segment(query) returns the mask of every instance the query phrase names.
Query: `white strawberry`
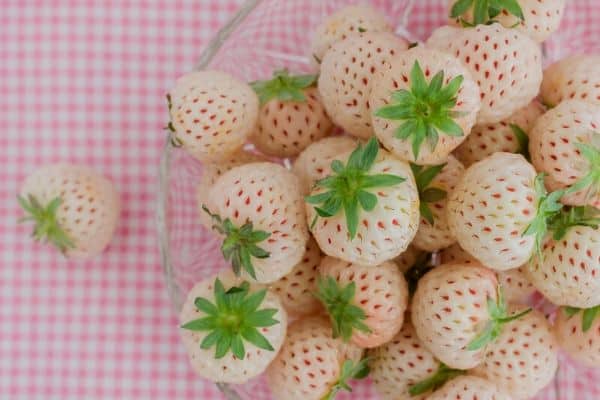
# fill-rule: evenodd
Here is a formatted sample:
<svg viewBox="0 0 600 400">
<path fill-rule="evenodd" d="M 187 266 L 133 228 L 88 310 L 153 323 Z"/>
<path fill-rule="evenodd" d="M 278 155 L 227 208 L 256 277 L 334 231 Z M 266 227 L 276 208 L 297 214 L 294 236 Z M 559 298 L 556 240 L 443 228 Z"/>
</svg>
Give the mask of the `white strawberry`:
<svg viewBox="0 0 600 400">
<path fill-rule="evenodd" d="M 373 135 L 373 127 L 371 121 L 371 108 L 369 102 L 369 97 L 373 83 L 378 74 L 384 70 L 392 57 L 407 49 L 409 43 L 389 32 L 367 32 L 358 34 L 336 43 L 331 48 L 325 55 L 322 61 L 318 86 L 323 104 L 334 123 L 342 127 L 345 131 L 354 136 L 366 139 Z"/>
<path fill-rule="evenodd" d="M 330 171 L 329 167 L 333 159 L 341 154 L 352 150 L 356 148 L 358 142 L 353 138 L 346 136 L 336 136 L 322 139 L 308 146 L 296 159 L 293 164 L 292 169 L 293 173 L 299 178 L 304 194 L 309 194 L 315 182 L 326 177 Z"/>
<path fill-rule="evenodd" d="M 514 315 L 509 314 L 495 275 L 492 271 L 479 265 L 457 264 L 444 264 L 433 269 L 420 279 L 411 304 L 412 323 L 418 336 L 429 350 L 441 361 L 451 368 L 464 369 L 473 368 L 482 361 L 486 346 L 495 340 L 507 322 L 520 317 L 528 311 Z"/>
<path fill-rule="evenodd" d="M 551 107 L 557 105 L 563 101 L 571 99 L 587 101 L 596 104 L 600 104 L 600 71 L 598 67 L 600 63 L 600 54 L 588 54 L 584 55 L 573 55 L 562 59 L 549 66 L 544 72 L 540 93 L 543 103 Z"/>
<path fill-rule="evenodd" d="M 361 361 L 362 350 L 357 347 L 332 337 L 332 328 L 325 317 L 308 317 L 294 322 L 288 328 L 288 334 L 284 344 L 276 359 L 272 362 L 266 372 L 267 381 L 273 397 L 277 400 L 319 400 L 323 399 L 332 400 L 337 392 L 342 389 L 351 390 L 348 381 L 354 378 L 364 378 L 368 372 L 365 361 Z"/>
<path fill-rule="evenodd" d="M 382 399 L 387 400 L 421 400 L 427 398 L 431 391 L 441 386 L 448 380 L 462 373 L 463 371 L 453 370 L 440 363 L 418 338 L 411 324 L 408 320 L 403 326 L 401 331 L 389 342 L 377 348 L 370 350 L 367 355 L 371 371 L 369 375 L 373 381 L 375 388 Z"/>
<path fill-rule="evenodd" d="M 271 80 L 254 82 L 251 85 L 258 95 L 261 102 L 257 127 L 250 139 L 262 153 L 273 156 L 282 157 L 292 157 L 297 155 L 313 142 L 322 138 L 329 134 L 333 126 L 320 101 L 317 89 L 313 86 L 317 79 L 317 75 L 290 75 L 287 70 L 280 70 L 275 72 Z"/>
<path fill-rule="evenodd" d="M 483 0 L 448 0 L 450 8 L 450 17 L 452 22 L 469 26 L 497 21 L 507 28 L 514 28 L 529 36 L 538 42 L 542 42 L 558 29 L 563 16 L 566 0 L 497 0 L 493 1 Z"/>
<path fill-rule="evenodd" d="M 461 247 L 488 267 L 497 270 L 506 270 L 519 267 L 529 260 L 535 249 L 540 247 L 547 231 L 547 219 L 561 209 L 558 200 L 561 195 L 557 193 L 547 194 L 543 184 L 543 174 L 537 177 L 534 169 L 522 156 L 508 153 L 496 153 L 491 156 L 469 167 L 451 194 L 448 203 L 448 222 L 451 230 Z"/>
<path fill-rule="evenodd" d="M 420 196 L 420 206 L 421 220 L 419 229 L 413 241 L 412 245 L 424 251 L 433 252 L 447 247 L 457 242 L 450 230 L 447 221 L 447 197 L 461 178 L 464 171 L 463 165 L 453 156 L 449 156 L 446 163 L 438 166 L 426 167 L 412 166 Z"/>
<path fill-rule="evenodd" d="M 554 235 L 545 243 L 540 256 L 533 259 L 526 270 L 529 280 L 542 294 L 554 304 L 585 308 L 593 307 L 600 304 L 600 236 L 598 210 L 589 208 L 573 208 L 564 211 L 552 221 L 551 226 Z"/>
<path fill-rule="evenodd" d="M 262 373 L 276 356 L 285 339 L 287 323 L 286 313 L 277 296 L 271 292 L 256 286 L 252 286 L 236 277 L 229 270 L 216 276 L 197 283 L 189 292 L 180 314 L 181 328 L 181 335 L 193 369 L 201 376 L 214 382 L 235 383 L 243 383 Z"/>
<path fill-rule="evenodd" d="M 543 106 L 536 99 L 526 106 L 518 110 L 512 115 L 506 119 L 496 123 L 476 125 L 467 138 L 454 152 L 455 156 L 468 167 L 474 163 L 483 159 L 497 152 L 519 153 L 529 159 L 529 141 L 528 132 L 532 129 L 535 122 L 544 112 Z"/>
<path fill-rule="evenodd" d="M 539 45 L 531 39 L 519 31 L 505 28 L 498 23 L 490 25 L 479 25 L 473 28 L 466 29 L 446 26 L 436 29 L 427 42 L 428 46 L 450 53 L 460 60 L 470 70 L 472 78 L 479 84 L 481 94 L 481 109 L 478 115 L 477 124 L 495 123 L 501 121 L 527 105 L 537 96 L 542 79 L 542 59 Z"/>
<path fill-rule="evenodd" d="M 418 192 L 409 165 L 393 157 L 387 152 L 379 148 L 377 141 L 373 138 L 365 146 L 361 145 L 351 153 L 340 154 L 330 165 L 327 176 L 316 183 L 311 195 L 305 199 L 307 206 L 307 216 L 313 235 L 325 254 L 361 265 L 374 266 L 396 257 L 406 250 L 416 233 L 418 226 Z"/>
<path fill-rule="evenodd" d="M 317 282 L 319 275 L 318 269 L 323 255 L 315 241 L 311 238 L 307 243 L 305 253 L 301 261 L 286 275 L 271 285 L 271 290 L 277 294 L 289 315 L 294 316 L 308 315 L 313 314 L 321 309 L 319 301 L 314 295 L 317 289 Z"/>
<path fill-rule="evenodd" d="M 220 176 L 234 168 L 248 163 L 266 161 L 260 155 L 241 150 L 223 160 L 213 163 L 204 163 L 202 166 L 202 175 L 199 183 L 196 189 L 196 197 L 201 221 L 203 225 L 210 228 L 212 225 L 212 218 L 202 209 L 203 205 L 210 209 L 214 208 L 208 199 L 208 195 L 211 188 Z"/>
<path fill-rule="evenodd" d="M 401 328 L 404 321 L 404 314 L 408 301 L 408 289 L 406 280 L 395 264 L 390 261 L 374 267 L 361 266 L 330 257 L 326 257 L 322 260 L 319 270 L 321 277 L 318 286 L 317 296 L 326 308 L 332 322 L 334 337 L 341 336 L 343 340 L 348 341 L 362 348 L 373 348 L 388 342 Z"/>
<path fill-rule="evenodd" d="M 502 290 L 507 303 L 516 303 L 523 304 L 528 303 L 531 298 L 536 291 L 529 279 L 526 272 L 527 267 L 523 266 L 518 268 L 496 272 L 497 278 Z M 456 243 L 440 252 L 440 261 L 442 264 L 453 263 L 478 264 L 479 262 Z"/>
<path fill-rule="evenodd" d="M 513 400 L 510 396 L 504 393 L 500 386 L 496 382 L 470 375 L 466 375 L 455 378 L 448 382 L 441 388 L 427 398 L 429 400 Z"/>
<path fill-rule="evenodd" d="M 35 225 L 32 236 L 35 240 L 51 243 L 69 258 L 87 259 L 98 255 L 107 247 L 113 236 L 120 215 L 120 203 L 118 193 L 110 181 L 90 168 L 84 166 L 65 164 L 55 164 L 43 167 L 27 177 L 20 191 L 19 202 L 25 213 L 21 221 L 32 221 Z"/>
<path fill-rule="evenodd" d="M 446 161 L 450 152 L 465 140 L 475 122 L 480 106 L 479 89 L 468 70 L 456 58 L 443 52 L 419 46 L 402 53 L 391 59 L 373 85 L 369 101 L 375 133 L 385 148 L 401 159 L 424 165 L 440 164 Z"/>
<path fill-rule="evenodd" d="M 557 313 L 554 325 L 554 331 L 558 342 L 562 349 L 568 353 L 575 360 L 586 366 L 594 368 L 600 368 L 600 306 L 595 307 L 583 310 L 575 308 L 561 308 Z"/>
<path fill-rule="evenodd" d="M 551 190 L 568 189 L 566 195 L 561 202 L 571 205 L 583 205 L 587 204 L 600 208 L 600 104 L 593 104 L 578 100 L 566 100 L 547 112 L 537 120 L 530 134 L 530 150 L 532 161 L 537 170 L 547 174 L 546 184 Z"/>
<path fill-rule="evenodd" d="M 339 10 L 325 19 L 316 29 L 313 35 L 311 47 L 311 58 L 320 64 L 328 50 L 336 43 L 358 33 L 371 32 L 392 32 L 393 28 L 379 11 L 368 5 L 350 5 Z"/>
<path fill-rule="evenodd" d="M 515 399 L 527 399 L 532 398 L 545 387 L 553 381 L 558 365 L 558 347 L 550 325 L 546 320 L 543 314 L 537 311 L 533 311 L 526 315 L 505 325 L 502 332 L 495 341 L 488 345 L 483 362 L 471 372 L 495 383 Z M 519 310 L 524 306 L 512 306 L 510 310 Z"/>
<path fill-rule="evenodd" d="M 255 128 L 258 116 L 259 103 L 258 98 L 250 86 L 223 72 L 211 71 L 198 71 L 187 74 L 177 80 L 175 87 L 168 94 L 169 108 L 171 119 L 168 127 L 171 132 L 172 141 L 180 145 L 198 160 L 208 162 L 225 159 L 243 146 L 249 136 Z"/>
<path fill-rule="evenodd" d="M 235 272 L 239 274 L 242 270 L 248 275 L 259 282 L 266 283 L 274 282 L 288 273 L 302 259 L 309 236 L 307 230 L 304 207 L 297 178 L 289 171 L 280 165 L 266 162 L 247 164 L 234 168 L 218 178 L 209 193 L 209 202 L 214 208 L 204 210 L 213 217 L 214 229 L 225 237 L 221 249 L 225 258 L 231 261 Z"/>
</svg>

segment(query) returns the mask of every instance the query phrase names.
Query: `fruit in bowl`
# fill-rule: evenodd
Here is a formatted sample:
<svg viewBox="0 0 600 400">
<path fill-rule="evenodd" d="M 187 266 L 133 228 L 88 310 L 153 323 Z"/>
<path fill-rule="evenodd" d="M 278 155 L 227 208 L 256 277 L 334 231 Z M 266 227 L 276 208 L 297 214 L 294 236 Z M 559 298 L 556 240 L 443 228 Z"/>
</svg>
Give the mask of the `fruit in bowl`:
<svg viewBox="0 0 600 400">
<path fill-rule="evenodd" d="M 573 365 L 558 350 L 570 355 L 590 377 L 598 366 L 597 347 L 600 300 L 593 290 L 600 286 L 600 217 L 597 201 L 600 184 L 600 104 L 595 100 L 600 74 L 591 52 L 568 58 L 551 50 L 561 19 L 578 2 L 511 0 L 459 0 L 450 2 L 375 2 L 358 6 L 349 2 L 251 1 L 205 54 L 200 71 L 181 76 L 168 95 L 169 139 L 161 171 L 160 235 L 167 281 L 176 306 L 181 310 L 181 333 L 193 367 L 201 377 L 216 382 L 230 399 L 332 399 L 336 397 L 403 399 L 549 399 L 558 365 Z M 425 3 L 439 10 L 439 23 L 416 27 L 410 18 L 426 10 Z M 582 395 L 600 395 L 594 379 L 581 385 Z"/>
</svg>

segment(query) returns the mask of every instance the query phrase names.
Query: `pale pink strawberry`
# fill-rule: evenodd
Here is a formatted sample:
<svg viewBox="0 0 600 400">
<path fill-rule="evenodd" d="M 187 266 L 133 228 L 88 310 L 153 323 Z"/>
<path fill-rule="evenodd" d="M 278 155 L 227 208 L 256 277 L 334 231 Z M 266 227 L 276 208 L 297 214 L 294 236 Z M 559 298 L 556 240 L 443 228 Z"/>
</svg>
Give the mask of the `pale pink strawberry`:
<svg viewBox="0 0 600 400">
<path fill-rule="evenodd" d="M 211 217 L 201 208 L 205 205 L 210 209 L 215 208 L 209 203 L 208 195 L 211 188 L 220 176 L 234 168 L 248 163 L 265 161 L 264 157 L 254 153 L 241 150 L 236 152 L 226 159 L 213 163 L 204 163 L 202 166 L 202 175 L 199 183 L 196 189 L 196 196 L 201 223 L 209 229 L 212 225 Z"/>
<path fill-rule="evenodd" d="M 171 120 L 169 127 L 173 141 L 184 148 L 194 157 L 201 161 L 209 162 L 225 159 L 241 148 L 255 128 L 258 116 L 259 103 L 258 98 L 250 86 L 223 72 L 211 71 L 196 71 L 188 74 L 180 78 L 169 94 L 169 108 Z"/>
<path fill-rule="evenodd" d="M 512 398 L 504 392 L 498 384 L 493 381 L 470 375 L 463 375 L 455 378 L 448 382 L 426 399 L 431 400 L 512 400 Z"/>
<path fill-rule="evenodd" d="M 498 23 L 491 25 L 479 25 L 471 29 L 466 29 L 446 26 L 436 29 L 427 42 L 428 46 L 447 52 L 457 57 L 470 70 L 472 78 L 479 84 L 481 95 L 481 109 L 478 115 L 477 124 L 495 123 L 501 121 L 527 105 L 537 96 L 542 79 L 542 59 L 539 45 L 527 36 L 519 31 L 505 28 Z"/>
<path fill-rule="evenodd" d="M 450 21 L 455 24 L 469 24 L 486 23 L 492 20 L 500 23 L 507 28 L 513 28 L 518 30 L 529 36 L 537 42 L 542 42 L 558 29 L 563 16 L 566 0 L 526 0 L 506 1 L 511 6 L 502 9 L 498 15 L 491 17 L 487 11 L 483 15 L 483 20 L 475 21 L 473 14 L 473 1 L 468 3 L 464 0 L 448 0 L 450 15 Z M 482 0 L 475 0 L 478 6 L 482 3 Z M 461 7 L 462 3 L 466 5 Z"/>
<path fill-rule="evenodd" d="M 266 371 L 268 385 L 274 398 L 278 400 L 320 400 L 326 397 L 340 382 L 344 364 L 350 364 L 356 365 L 361 362 L 362 350 L 353 345 L 344 343 L 341 339 L 333 339 L 331 326 L 326 318 L 315 316 L 297 320 L 288 327 L 288 334 L 282 349 Z M 344 384 L 347 379 L 352 377 L 344 377 Z"/>
<path fill-rule="evenodd" d="M 401 329 L 408 301 L 408 289 L 406 280 L 395 264 L 390 261 L 374 267 L 361 266 L 330 257 L 325 257 L 320 264 L 319 270 L 322 280 L 319 285 L 318 296 L 323 303 L 332 321 L 335 334 L 362 348 L 373 348 L 381 345 L 391 340 Z M 350 296 L 346 297 L 342 294 L 348 287 L 352 286 L 354 293 Z M 357 315 L 352 311 L 358 311 Z"/>
<path fill-rule="evenodd" d="M 537 170 L 547 174 L 546 183 L 551 190 L 570 188 L 572 192 L 563 197 L 562 202 L 571 205 L 591 205 L 600 208 L 600 104 L 593 104 L 578 100 L 566 100 L 548 111 L 537 120 L 530 134 L 530 150 L 532 161 Z M 588 146 L 590 154 L 585 153 L 581 146 Z M 573 186 L 581 183 L 583 187 L 577 191 Z M 584 182 L 587 176 L 588 181 Z"/>
<path fill-rule="evenodd" d="M 469 167 L 451 194 L 447 205 L 449 227 L 461 247 L 480 261 L 483 265 L 496 270 L 505 270 L 521 267 L 534 253 L 536 242 L 534 235 L 524 235 L 537 217 L 537 204 L 542 195 L 535 192 L 536 171 L 522 156 L 508 153 L 495 153 L 495 154 Z"/>
<path fill-rule="evenodd" d="M 314 295 L 317 289 L 317 280 L 319 276 L 318 269 L 323 255 L 315 241 L 311 238 L 307 243 L 305 253 L 301 261 L 286 275 L 271 285 L 271 290 L 277 294 L 289 315 L 294 316 L 298 316 L 314 314 L 321 309 L 319 301 Z"/>
<path fill-rule="evenodd" d="M 293 173 L 299 178 L 302 188 L 303 194 L 309 194 L 314 183 L 320 179 L 325 178 L 330 171 L 329 167 L 333 159 L 341 154 L 352 150 L 356 147 L 358 142 L 351 137 L 345 136 L 336 136 L 322 139 L 308 146 L 296 159 L 293 164 L 292 169 Z"/>
<path fill-rule="evenodd" d="M 560 240 L 550 240 L 545 243 L 541 256 L 533 259 L 527 268 L 527 274 L 530 281 L 548 300 L 557 305 L 561 305 L 584 308 L 588 308 L 600 304 L 600 230 L 595 226 L 575 226 L 570 228 Z"/>
<path fill-rule="evenodd" d="M 504 271 L 497 271 L 497 277 L 507 303 L 526 303 L 530 300 L 532 295 L 537 291 L 529 280 L 526 274 L 526 265 L 518 268 Z M 440 251 L 440 260 L 441 264 L 452 263 L 479 264 L 477 260 L 464 250 L 457 243 Z"/>
<path fill-rule="evenodd" d="M 359 33 L 370 32 L 392 32 L 393 28 L 379 11 L 372 7 L 367 5 L 350 5 L 339 10 L 325 19 L 315 30 L 312 41 L 310 58 L 320 64 L 328 50 L 336 43 L 349 37 Z"/>
<path fill-rule="evenodd" d="M 246 164 L 232 169 L 219 177 L 209 192 L 209 204 L 213 205 L 213 209 L 205 208 L 213 217 L 213 222 L 217 231 L 225 236 L 222 249 L 225 257 L 232 261 L 234 269 L 238 272 L 244 271 L 259 282 L 266 283 L 274 282 L 290 272 L 292 268 L 302 260 L 309 237 L 307 230 L 303 201 L 297 178 L 285 168 L 277 164 L 265 162 Z"/>
<path fill-rule="evenodd" d="M 468 69 L 452 56 L 443 52 L 419 46 L 391 58 L 388 64 L 382 67 L 380 76 L 375 79 L 369 99 L 373 126 L 376 135 L 386 149 L 401 159 L 421 165 L 434 165 L 443 163 L 457 146 L 465 140 L 475 122 L 480 107 L 479 88 Z"/>
<path fill-rule="evenodd" d="M 371 121 L 371 108 L 369 102 L 369 97 L 373 83 L 378 74 L 385 69 L 391 58 L 408 48 L 408 42 L 388 32 L 367 32 L 358 34 L 336 43 L 331 48 L 325 55 L 322 61 L 318 84 L 322 102 L 334 123 L 340 126 L 351 135 L 361 138 L 369 138 L 374 133 Z"/>
<path fill-rule="evenodd" d="M 529 156 L 528 139 L 528 132 L 532 129 L 535 122 L 544 112 L 544 108 L 536 99 L 526 106 L 518 110 L 512 115 L 506 119 L 496 123 L 477 125 L 473 127 L 471 133 L 463 143 L 458 147 L 454 153 L 456 157 L 468 167 L 472 164 L 485 158 L 497 152 L 520 153 L 527 157 Z"/>
<path fill-rule="evenodd" d="M 586 366 L 593 368 L 600 368 L 600 311 L 598 306 L 591 309 L 582 310 L 578 309 L 562 308 L 557 311 L 556 318 L 554 324 L 554 331 L 558 342 L 561 348 L 569 354 L 573 359 Z"/>
<path fill-rule="evenodd" d="M 549 66 L 544 72 L 543 80 L 540 92 L 542 102 L 550 107 L 555 106 L 565 100 L 572 99 L 587 101 L 596 104 L 600 104 L 600 71 L 597 66 L 600 64 L 600 54 L 588 54 L 586 55 L 573 55 L 560 60 Z"/>
<path fill-rule="evenodd" d="M 515 399 L 530 399 L 553 381 L 558 365 L 558 347 L 550 325 L 546 320 L 543 314 L 537 311 L 533 311 L 526 315 L 505 325 L 503 331 L 495 341 L 488 345 L 483 362 L 472 371 L 473 374 L 483 377 L 495 383 Z M 516 305 L 511 307 L 512 310 L 519 310 L 525 307 Z"/>
<path fill-rule="evenodd" d="M 320 100 L 317 88 L 313 86 L 317 80 L 317 75 L 290 75 L 286 69 L 275 72 L 272 80 L 253 82 L 252 86 L 258 95 L 261 101 L 257 127 L 250 139 L 262 153 L 273 156 L 282 157 L 292 157 L 297 155 L 310 144 L 328 135 L 333 127 Z"/>
<path fill-rule="evenodd" d="M 440 375 L 441 364 L 425 346 L 417 336 L 411 323 L 407 321 L 403 326 L 401 331 L 389 342 L 368 352 L 367 356 L 370 360 L 369 365 L 371 369 L 370 376 L 374 383 L 375 388 L 382 399 L 387 400 L 421 400 L 426 398 L 437 385 L 442 385 L 444 380 L 456 375 L 457 371 L 447 370 L 442 370 Z M 419 390 L 420 394 L 410 395 L 414 385 L 437 378 L 431 388 L 424 387 L 423 391 Z"/>
<path fill-rule="evenodd" d="M 286 337 L 287 315 L 278 297 L 270 291 L 264 291 L 263 296 L 257 297 L 263 288 L 258 285 L 245 286 L 243 280 L 237 277 L 229 270 L 197 283 L 190 291 L 180 313 L 181 328 L 180 333 L 192 367 L 200 376 L 213 382 L 236 383 L 243 383 L 261 374 L 276 356 Z M 230 335 L 239 337 L 243 347 L 237 351 L 229 345 L 224 354 L 220 353 L 219 340 L 211 342 L 209 336 L 224 332 L 221 327 L 209 324 L 205 319 L 210 317 L 235 318 L 244 321 L 245 317 L 252 315 L 255 310 L 268 314 L 268 318 L 255 318 L 245 323 L 263 336 L 261 341 L 254 340 L 250 341 L 235 329 L 226 330 Z M 232 295 L 227 292 L 234 287 L 246 291 L 245 296 Z M 263 299 L 251 310 L 246 306 L 251 297 L 257 300 Z M 230 306 L 227 310 L 220 304 L 226 297 Z M 242 357 L 238 357 L 234 353 L 241 353 Z"/>
<path fill-rule="evenodd" d="M 55 164 L 42 167 L 26 178 L 21 188 L 19 202 L 25 213 L 23 222 L 30 221 L 36 224 L 32 235 L 35 240 L 51 243 L 69 258 L 88 259 L 101 253 L 108 245 L 112 238 L 119 219 L 120 209 L 119 196 L 112 182 L 88 167 L 68 164 Z"/>
<path fill-rule="evenodd" d="M 428 252 L 433 252 L 450 246 L 456 242 L 456 240 L 450 231 L 447 220 L 447 203 L 449 194 L 453 191 L 465 170 L 463 166 L 457 159 L 450 155 L 440 172 L 436 175 L 430 183 L 422 185 L 421 182 L 428 180 L 427 174 L 429 170 L 425 168 L 420 169 L 420 172 L 415 174 L 415 178 L 420 192 L 420 199 L 421 219 L 419 229 L 412 243 L 415 247 Z M 420 167 L 413 167 L 414 172 Z"/>
<path fill-rule="evenodd" d="M 449 367 L 461 369 L 473 368 L 481 362 L 485 351 L 484 347 L 469 351 L 470 345 L 492 320 L 487 306 L 488 298 L 497 301 L 497 278 L 493 272 L 479 265 L 455 264 L 445 264 L 435 268 L 421 278 L 411 304 L 412 323 L 419 338 L 430 351 L 441 361 Z"/>
<path fill-rule="evenodd" d="M 325 254 L 360 265 L 375 266 L 392 259 L 404 252 L 414 237 L 418 227 L 418 193 L 411 169 L 407 163 L 397 159 L 385 150 L 379 149 L 377 142 L 373 137 L 366 146 L 360 146 L 351 153 L 340 154 L 327 169 L 326 177 L 317 183 L 306 201 L 307 219 L 314 237 Z"/>
<path fill-rule="evenodd" d="M 398 267 L 402 273 L 406 273 L 410 268 L 412 268 L 419 259 L 424 253 L 424 252 L 411 245 L 406 249 L 406 250 L 393 260 L 393 261 Z"/>
</svg>

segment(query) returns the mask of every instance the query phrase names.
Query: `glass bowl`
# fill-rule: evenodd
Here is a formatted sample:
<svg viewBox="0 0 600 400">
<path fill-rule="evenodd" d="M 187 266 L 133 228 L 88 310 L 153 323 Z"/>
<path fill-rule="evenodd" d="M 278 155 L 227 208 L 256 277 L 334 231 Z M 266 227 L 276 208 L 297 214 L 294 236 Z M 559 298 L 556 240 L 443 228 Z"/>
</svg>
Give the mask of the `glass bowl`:
<svg viewBox="0 0 600 400">
<path fill-rule="evenodd" d="M 369 3 L 385 13 L 389 20 L 395 24 L 397 33 L 411 41 L 425 40 L 434 28 L 446 22 L 448 0 L 384 0 L 364 1 L 338 0 L 248 0 L 231 20 L 215 37 L 201 56 L 194 69 L 216 69 L 225 71 L 245 81 L 270 78 L 272 71 L 285 67 L 295 73 L 314 71 L 308 55 L 312 32 L 324 17 L 349 4 Z M 200 224 L 198 206 L 196 202 L 196 186 L 202 174 L 202 164 L 167 142 L 160 165 L 160 185 L 158 211 L 158 225 L 162 263 L 170 296 L 178 311 L 188 290 L 197 282 L 229 266 L 221 256 L 219 239 Z M 572 53 L 597 50 L 596 38 L 600 37 L 600 3 L 596 0 L 569 0 L 561 28 L 544 45 L 545 64 Z M 562 356 L 560 372 L 555 382 L 535 400 L 591 400 L 600 398 L 600 371 L 580 369 Z M 258 378 L 244 385 L 218 385 L 228 399 L 249 400 L 266 400 L 271 398 L 263 378 Z M 339 399 L 376 399 L 377 395 L 367 381 L 355 382 L 353 395 L 346 393 L 339 395 Z M 589 11 L 597 12 L 595 18 Z"/>
</svg>

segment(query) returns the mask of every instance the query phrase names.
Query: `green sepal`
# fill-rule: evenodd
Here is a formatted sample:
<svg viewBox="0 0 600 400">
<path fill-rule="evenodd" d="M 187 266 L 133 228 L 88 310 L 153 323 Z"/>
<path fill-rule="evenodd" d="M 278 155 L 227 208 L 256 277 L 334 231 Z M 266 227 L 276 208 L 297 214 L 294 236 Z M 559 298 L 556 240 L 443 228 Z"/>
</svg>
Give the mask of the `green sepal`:
<svg viewBox="0 0 600 400">
<path fill-rule="evenodd" d="M 590 206 L 578 206 L 576 207 L 566 207 L 562 209 L 560 213 L 554 216 L 549 222 L 549 229 L 553 234 L 553 239 L 557 241 L 563 239 L 571 227 L 584 226 L 596 229 L 600 226 L 600 210 Z"/>
<path fill-rule="evenodd" d="M 433 214 L 429 206 L 429 203 L 440 201 L 447 197 L 447 192 L 439 188 L 429 187 L 434 178 L 441 173 L 446 164 L 429 167 L 420 166 L 412 163 L 410 165 L 415 179 L 419 194 L 420 202 L 420 214 L 430 225 L 434 226 L 435 223 Z"/>
<path fill-rule="evenodd" d="M 224 258 L 232 263 L 232 268 L 237 277 L 240 275 L 243 268 L 253 279 L 256 279 L 256 275 L 252 260 L 253 258 L 264 259 L 270 257 L 270 253 L 257 245 L 271 237 L 271 233 L 260 230 L 255 230 L 252 222 L 248 221 L 239 228 L 234 225 L 229 218 L 224 220 L 218 215 L 213 213 L 203 204 L 202 209 L 212 218 L 213 224 L 212 229 L 225 236 L 221 246 L 221 251 Z"/>
<path fill-rule="evenodd" d="M 472 27 L 481 24 L 489 24 L 497 22 L 495 19 L 503 10 L 518 18 L 521 23 L 525 18 L 522 9 L 517 0 L 457 0 L 453 5 L 450 12 L 450 18 L 460 18 L 463 26 Z M 462 15 L 472 8 L 473 10 L 473 21 L 463 20 Z"/>
<path fill-rule="evenodd" d="M 375 112 L 375 116 L 389 120 L 402 121 L 395 133 L 395 138 L 411 141 L 414 158 L 418 158 L 422 144 L 427 141 L 432 151 L 437 147 L 440 133 L 449 136 L 464 136 L 463 130 L 454 120 L 462 115 L 453 110 L 457 102 L 458 92 L 464 79 L 462 75 L 453 78 L 448 84 L 444 86 L 444 70 L 437 72 L 428 83 L 419 62 L 415 60 L 410 75 L 410 90 L 402 89 L 392 93 L 390 103 L 382 107 Z"/>
<path fill-rule="evenodd" d="M 519 144 L 519 149 L 518 153 L 523 155 L 527 161 L 531 161 L 531 157 L 529 151 L 529 138 L 526 132 L 522 128 L 515 124 L 510 124 L 510 127 L 513 133 Z"/>
<path fill-rule="evenodd" d="M 375 138 L 371 138 L 366 145 L 359 144 L 349 157 L 345 165 L 339 160 L 333 160 L 331 164 L 332 174 L 316 182 L 313 188 L 323 188 L 325 192 L 305 197 L 305 201 L 314 207 L 316 215 L 311 224 L 311 230 L 316 223 L 318 217 L 325 218 L 330 218 L 341 212 L 345 214 L 346 223 L 350 239 L 354 239 L 356 235 L 361 212 L 371 212 L 377 204 L 378 200 L 377 196 L 369 190 L 371 189 L 394 186 L 404 182 L 406 178 L 390 174 L 369 174 L 379 153 L 379 144 Z"/>
<path fill-rule="evenodd" d="M 600 316 L 600 305 L 590 308 L 584 309 L 572 307 L 563 307 L 563 311 L 569 319 L 581 312 L 582 320 L 582 330 L 584 333 L 589 331 L 593 325 L 596 318 Z"/>
<path fill-rule="evenodd" d="M 251 82 L 250 85 L 258 95 L 261 104 L 264 104 L 273 99 L 277 99 L 281 101 L 304 102 L 307 100 L 303 90 L 315 85 L 318 75 L 290 75 L 288 69 L 282 69 L 274 72 L 272 79 L 268 80 Z"/>
<path fill-rule="evenodd" d="M 66 251 L 75 247 L 75 243 L 73 241 L 61 226 L 57 217 L 57 213 L 62 203 L 62 199 L 59 197 L 54 198 L 45 205 L 42 205 L 35 196 L 30 194 L 25 197 L 17 196 L 18 201 L 26 216 L 19 219 L 19 223 L 26 222 L 33 222 L 34 224 L 32 235 L 35 241 L 52 244 L 64 254 Z"/>
<path fill-rule="evenodd" d="M 358 380 L 366 378 L 370 372 L 370 369 L 368 364 L 369 360 L 368 358 L 364 358 L 356 363 L 350 360 L 345 360 L 342 365 L 340 375 L 337 382 L 333 386 L 327 395 L 326 394 L 321 400 L 334 400 L 339 391 L 344 390 L 352 393 L 352 389 L 349 383 L 350 380 L 356 379 Z"/>
<path fill-rule="evenodd" d="M 453 369 L 442 363 L 441 362 L 435 374 L 409 387 L 409 395 L 414 396 L 420 395 L 430 391 L 434 391 L 444 385 L 448 381 L 466 373 L 468 371 Z"/>
<path fill-rule="evenodd" d="M 277 309 L 259 309 L 263 302 L 267 293 L 266 289 L 251 292 L 249 283 L 244 282 L 239 286 L 233 287 L 226 291 L 221 281 L 217 278 L 214 284 L 214 302 L 208 299 L 199 297 L 194 300 L 195 308 L 207 316 L 180 325 L 182 329 L 199 332 L 208 332 L 200 344 L 201 349 L 208 349 L 215 347 L 215 359 L 223 358 L 230 351 L 237 359 L 244 360 L 246 352 L 244 342 L 250 343 L 259 348 L 269 351 L 275 351 L 270 343 L 257 328 L 272 327 L 280 322 L 273 318 L 278 311 Z"/>
<path fill-rule="evenodd" d="M 494 342 L 500 335 L 505 324 L 520 318 L 532 311 L 531 307 L 520 312 L 511 315 L 508 311 L 508 306 L 505 300 L 502 288 L 498 285 L 497 292 L 497 297 L 496 301 L 488 297 L 487 302 L 487 308 L 490 319 L 483 329 L 478 334 L 467 346 L 467 350 L 471 351 L 475 351 L 483 348 L 490 343 Z"/>
<path fill-rule="evenodd" d="M 588 188 L 586 201 L 591 197 L 597 196 L 600 191 L 600 144 L 596 145 L 592 145 L 583 143 L 574 143 L 575 146 L 581 155 L 586 161 L 588 164 L 588 172 L 567 190 L 566 195 Z M 600 134 L 593 133 L 593 138 L 600 143 Z"/>
<path fill-rule="evenodd" d="M 366 319 L 366 315 L 363 309 L 354 304 L 356 288 L 356 284 L 352 282 L 345 286 L 340 285 L 333 277 L 329 277 L 320 278 L 317 283 L 317 291 L 314 296 L 324 305 L 330 318 L 332 324 L 333 338 L 341 337 L 347 343 L 352 336 L 354 330 L 370 333 L 370 329 L 364 322 Z"/>
</svg>

